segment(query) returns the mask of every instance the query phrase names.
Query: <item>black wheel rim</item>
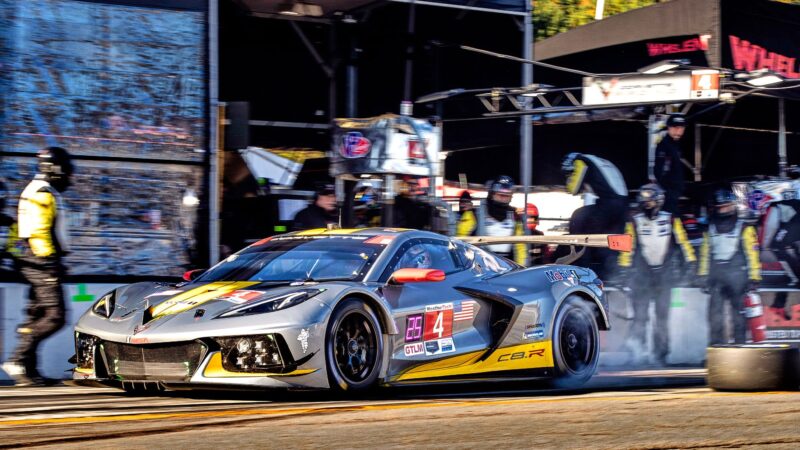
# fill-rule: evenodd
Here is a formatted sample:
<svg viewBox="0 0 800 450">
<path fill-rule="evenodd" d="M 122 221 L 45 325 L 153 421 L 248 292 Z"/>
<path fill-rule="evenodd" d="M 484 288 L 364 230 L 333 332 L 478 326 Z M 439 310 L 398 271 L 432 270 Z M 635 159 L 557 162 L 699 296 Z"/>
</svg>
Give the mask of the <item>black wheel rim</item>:
<svg viewBox="0 0 800 450">
<path fill-rule="evenodd" d="M 596 349 L 596 340 L 591 318 L 585 312 L 578 309 L 571 309 L 566 314 L 563 321 L 559 338 L 560 342 L 560 350 L 563 361 L 569 371 L 575 374 L 579 374 L 587 370 L 591 369 Z"/>
<path fill-rule="evenodd" d="M 376 363 L 377 347 L 377 337 L 371 321 L 363 314 L 357 311 L 352 311 L 343 317 L 338 326 L 334 336 L 334 356 L 339 373 L 350 383 L 358 383 L 368 379 Z"/>
</svg>

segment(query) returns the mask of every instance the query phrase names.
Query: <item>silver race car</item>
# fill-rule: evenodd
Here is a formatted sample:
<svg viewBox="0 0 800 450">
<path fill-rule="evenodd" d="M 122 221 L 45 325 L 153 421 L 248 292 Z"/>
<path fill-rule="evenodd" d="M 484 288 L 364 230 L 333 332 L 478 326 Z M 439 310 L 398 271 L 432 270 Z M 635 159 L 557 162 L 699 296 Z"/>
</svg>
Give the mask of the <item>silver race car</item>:
<svg viewBox="0 0 800 450">
<path fill-rule="evenodd" d="M 464 241 L 424 231 L 376 228 L 345 230 L 311 230 L 266 238 L 223 260 L 208 271 L 189 272 L 181 284 L 143 282 L 121 287 L 103 296 L 80 319 L 75 328 L 74 379 L 89 384 L 107 384 L 130 390 L 197 388 L 331 388 L 356 391 L 382 385 L 508 378 L 551 378 L 558 383 L 577 385 L 589 379 L 596 369 L 599 349 L 598 331 L 610 328 L 603 284 L 590 269 L 560 264 L 524 268 Z M 623 250 L 630 247 L 630 237 L 621 234 L 551 237 L 467 238 L 476 244 L 547 243 L 610 247 Z"/>
</svg>

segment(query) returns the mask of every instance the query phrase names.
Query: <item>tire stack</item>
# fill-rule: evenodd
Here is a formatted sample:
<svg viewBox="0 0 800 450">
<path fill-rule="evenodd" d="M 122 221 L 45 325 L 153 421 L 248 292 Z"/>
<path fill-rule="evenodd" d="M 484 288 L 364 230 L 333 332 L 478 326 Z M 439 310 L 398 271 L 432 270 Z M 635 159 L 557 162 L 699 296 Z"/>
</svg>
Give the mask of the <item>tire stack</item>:
<svg viewBox="0 0 800 450">
<path fill-rule="evenodd" d="M 800 349 L 784 344 L 745 344 L 743 345 L 722 345 L 707 348 L 707 380 L 710 387 L 716 390 L 747 391 L 793 390 L 800 388 Z"/>
</svg>

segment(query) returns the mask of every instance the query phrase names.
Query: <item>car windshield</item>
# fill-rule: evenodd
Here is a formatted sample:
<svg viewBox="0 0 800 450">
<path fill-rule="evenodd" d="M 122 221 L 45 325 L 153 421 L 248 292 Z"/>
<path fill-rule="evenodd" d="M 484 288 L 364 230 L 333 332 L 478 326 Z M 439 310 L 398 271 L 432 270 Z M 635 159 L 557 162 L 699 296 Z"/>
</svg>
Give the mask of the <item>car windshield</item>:
<svg viewBox="0 0 800 450">
<path fill-rule="evenodd" d="M 277 282 L 343 280 L 361 281 L 377 257 L 384 249 L 385 245 L 365 243 L 366 236 L 335 237 L 331 236 L 315 236 L 313 237 L 288 237 L 269 240 L 265 243 L 251 246 L 225 259 L 196 279 L 200 282 L 223 281 L 244 281 Z"/>
</svg>

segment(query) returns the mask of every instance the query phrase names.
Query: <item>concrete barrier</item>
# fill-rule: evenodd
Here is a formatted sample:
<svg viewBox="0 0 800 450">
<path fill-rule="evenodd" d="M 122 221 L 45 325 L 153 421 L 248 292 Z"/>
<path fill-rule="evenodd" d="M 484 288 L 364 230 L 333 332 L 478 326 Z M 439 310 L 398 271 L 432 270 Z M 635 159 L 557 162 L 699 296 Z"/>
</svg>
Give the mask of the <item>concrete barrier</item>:
<svg viewBox="0 0 800 450">
<path fill-rule="evenodd" d="M 82 314 L 101 296 L 119 286 L 121 284 L 82 284 L 65 284 L 64 289 L 66 304 L 66 325 L 54 335 L 44 341 L 39 350 L 39 369 L 43 375 L 54 378 L 69 378 L 72 374 L 66 372 L 74 367 L 66 361 L 74 354 L 74 339 L 72 333 L 75 324 Z M 12 283 L 0 283 L 0 355 L 5 362 L 16 346 L 17 340 L 16 328 L 24 319 L 24 310 L 28 301 L 29 285 Z M 0 380 L 8 380 L 9 376 L 0 369 Z"/>
</svg>

